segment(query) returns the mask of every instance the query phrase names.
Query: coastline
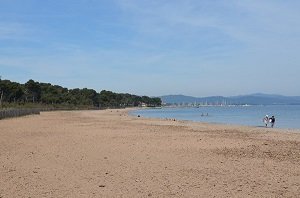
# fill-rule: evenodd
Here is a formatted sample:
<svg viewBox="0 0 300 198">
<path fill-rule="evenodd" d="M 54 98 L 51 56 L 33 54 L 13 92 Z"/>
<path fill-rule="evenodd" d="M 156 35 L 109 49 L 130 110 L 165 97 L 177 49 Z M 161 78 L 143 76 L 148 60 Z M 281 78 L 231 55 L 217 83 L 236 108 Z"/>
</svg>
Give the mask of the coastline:
<svg viewBox="0 0 300 198">
<path fill-rule="evenodd" d="M 137 117 L 128 114 L 132 109 L 119 110 L 42 112 L 40 116 L 29 116 L 0 121 L 0 197 L 122 197 L 214 197 L 300 197 L 300 133 L 296 130 L 290 130 L 203 123 L 198 122 Z"/>
<path fill-rule="evenodd" d="M 149 118 L 161 118 L 163 119 L 168 118 L 200 122 L 205 123 L 218 124 L 260 127 L 265 126 L 262 121 L 265 115 L 275 115 L 276 120 L 274 128 L 278 128 L 282 129 L 287 130 L 291 129 L 300 130 L 300 125 L 298 121 L 300 119 L 299 115 L 300 111 L 300 105 L 292 106 L 294 105 L 286 105 L 288 106 L 280 105 L 277 106 L 271 105 L 267 106 L 262 106 L 240 107 L 218 106 L 194 108 L 190 107 L 180 108 L 165 108 L 157 109 L 147 108 L 149 109 L 141 108 L 136 110 L 131 113 L 132 114 L 138 115 Z M 271 123 L 270 123 L 268 127 L 271 127 Z"/>
<path fill-rule="evenodd" d="M 218 126 L 228 128 L 242 128 L 249 129 L 247 128 L 259 129 L 257 130 L 262 129 L 262 132 L 266 130 L 267 130 L 270 132 L 289 133 L 300 133 L 300 129 L 298 128 L 278 128 L 277 129 L 276 124 L 274 128 L 269 127 L 271 126 L 265 127 L 264 127 L 262 122 L 261 126 L 255 126 L 236 124 L 228 123 L 208 122 L 196 120 L 190 120 L 180 119 L 169 117 L 164 118 L 154 117 L 146 117 L 139 114 L 134 115 L 134 111 L 144 110 L 149 109 L 154 109 L 152 108 L 127 108 L 126 111 L 128 115 L 128 116 L 137 117 L 137 115 L 140 115 L 141 118 L 151 120 L 167 120 L 172 121 L 175 119 L 176 121 L 188 123 L 193 123 L 197 124 L 197 123 L 205 125 Z"/>
</svg>

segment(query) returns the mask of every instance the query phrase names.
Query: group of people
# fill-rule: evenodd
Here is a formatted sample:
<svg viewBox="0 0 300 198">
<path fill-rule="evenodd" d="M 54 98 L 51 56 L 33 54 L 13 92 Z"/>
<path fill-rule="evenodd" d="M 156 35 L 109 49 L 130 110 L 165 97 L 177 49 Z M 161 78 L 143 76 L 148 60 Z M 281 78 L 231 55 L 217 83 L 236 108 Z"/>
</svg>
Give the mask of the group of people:
<svg viewBox="0 0 300 198">
<path fill-rule="evenodd" d="M 201 116 L 203 117 L 204 116 L 208 116 L 208 113 L 204 114 L 202 112 Z"/>
<path fill-rule="evenodd" d="M 267 114 L 263 119 L 264 124 L 265 122 L 265 127 L 268 127 L 268 123 L 270 123 L 272 128 L 274 127 L 275 121 L 275 117 L 273 116 L 269 118 L 269 117 Z"/>
</svg>

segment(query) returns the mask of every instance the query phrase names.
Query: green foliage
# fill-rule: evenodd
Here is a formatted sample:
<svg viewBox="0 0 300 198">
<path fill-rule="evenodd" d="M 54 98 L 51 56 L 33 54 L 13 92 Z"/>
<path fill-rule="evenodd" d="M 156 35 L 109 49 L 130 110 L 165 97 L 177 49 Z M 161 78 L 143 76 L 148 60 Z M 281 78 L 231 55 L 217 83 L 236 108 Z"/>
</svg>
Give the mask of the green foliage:
<svg viewBox="0 0 300 198">
<path fill-rule="evenodd" d="M 21 100 L 24 94 L 24 88 L 18 83 L 12 82 L 8 80 L 0 80 L 0 93 L 4 92 L 3 93 L 3 101 L 14 102 Z"/>
<path fill-rule="evenodd" d="M 0 95 L 3 91 L 3 97 L 1 101 L 4 107 L 29 106 L 40 106 L 52 108 L 66 108 L 70 109 L 85 108 L 118 108 L 142 106 L 149 106 L 153 107 L 161 105 L 161 98 L 151 98 L 147 96 L 142 96 L 142 97 L 130 94 L 116 93 L 109 91 L 104 90 L 99 93 L 92 89 L 85 88 L 81 89 L 78 88 L 74 89 L 68 89 L 57 85 L 53 85 L 49 83 L 41 83 L 30 80 L 24 84 L 19 83 L 0 79 Z"/>
</svg>

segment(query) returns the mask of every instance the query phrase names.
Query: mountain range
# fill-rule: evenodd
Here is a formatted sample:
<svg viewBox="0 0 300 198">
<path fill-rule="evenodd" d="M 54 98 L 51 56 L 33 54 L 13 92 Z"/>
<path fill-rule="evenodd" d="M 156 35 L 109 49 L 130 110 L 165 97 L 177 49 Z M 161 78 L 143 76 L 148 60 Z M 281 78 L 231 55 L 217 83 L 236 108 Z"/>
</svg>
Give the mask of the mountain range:
<svg viewBox="0 0 300 198">
<path fill-rule="evenodd" d="M 215 105 L 242 105 L 246 104 L 251 105 L 300 105 L 300 96 L 288 96 L 269 94 L 256 93 L 256 94 L 245 95 L 225 97 L 221 96 L 200 97 L 196 97 L 181 95 L 169 95 L 161 96 L 162 102 L 166 104 L 193 104 L 191 103 L 201 104 L 206 105 L 204 104 Z"/>
</svg>

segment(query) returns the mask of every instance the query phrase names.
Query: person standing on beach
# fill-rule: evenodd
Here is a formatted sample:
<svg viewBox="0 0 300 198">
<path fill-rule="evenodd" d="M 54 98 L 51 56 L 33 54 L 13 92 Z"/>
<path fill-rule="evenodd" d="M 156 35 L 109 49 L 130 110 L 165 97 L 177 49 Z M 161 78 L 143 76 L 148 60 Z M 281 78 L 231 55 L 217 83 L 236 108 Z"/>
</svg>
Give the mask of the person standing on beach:
<svg viewBox="0 0 300 198">
<path fill-rule="evenodd" d="M 275 123 L 275 117 L 273 115 L 270 119 L 271 123 L 271 127 L 273 128 Z"/>
<path fill-rule="evenodd" d="M 267 114 L 263 119 L 263 121 L 265 125 L 265 127 L 267 127 L 269 120 L 269 118 Z"/>
</svg>

